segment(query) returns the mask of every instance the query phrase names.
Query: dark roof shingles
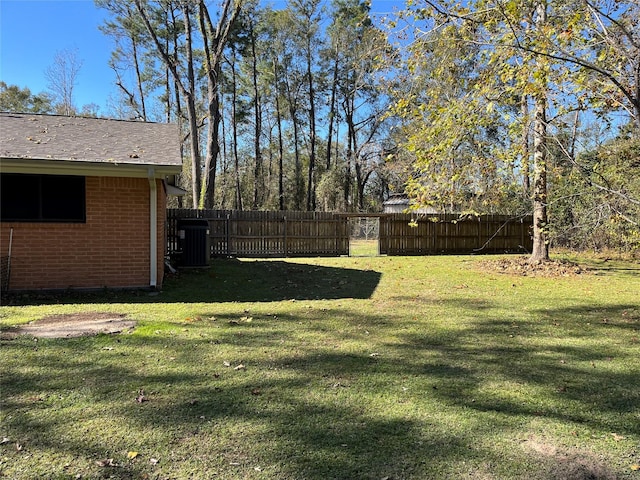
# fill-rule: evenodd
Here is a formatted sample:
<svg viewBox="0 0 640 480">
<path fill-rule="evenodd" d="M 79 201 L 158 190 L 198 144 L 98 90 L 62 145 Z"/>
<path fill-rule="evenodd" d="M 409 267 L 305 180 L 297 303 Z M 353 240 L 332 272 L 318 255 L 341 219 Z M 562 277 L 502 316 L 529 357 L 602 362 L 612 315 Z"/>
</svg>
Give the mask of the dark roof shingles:
<svg viewBox="0 0 640 480">
<path fill-rule="evenodd" d="M 0 158 L 79 161 L 80 162 L 149 165 L 181 165 L 178 125 L 92 118 L 12 113 L 0 113 Z"/>
</svg>

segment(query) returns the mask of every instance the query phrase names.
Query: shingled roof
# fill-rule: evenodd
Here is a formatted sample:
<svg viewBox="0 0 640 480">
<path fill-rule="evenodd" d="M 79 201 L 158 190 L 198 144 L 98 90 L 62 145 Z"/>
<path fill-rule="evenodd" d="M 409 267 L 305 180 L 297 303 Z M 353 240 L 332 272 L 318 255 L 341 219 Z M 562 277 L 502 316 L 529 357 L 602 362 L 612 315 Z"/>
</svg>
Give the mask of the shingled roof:
<svg viewBox="0 0 640 480">
<path fill-rule="evenodd" d="M 10 113 L 0 113 L 0 159 L 54 160 L 103 164 L 125 164 L 132 165 L 177 167 L 181 166 L 179 130 L 177 125 L 133 121 L 49 115 Z"/>
</svg>

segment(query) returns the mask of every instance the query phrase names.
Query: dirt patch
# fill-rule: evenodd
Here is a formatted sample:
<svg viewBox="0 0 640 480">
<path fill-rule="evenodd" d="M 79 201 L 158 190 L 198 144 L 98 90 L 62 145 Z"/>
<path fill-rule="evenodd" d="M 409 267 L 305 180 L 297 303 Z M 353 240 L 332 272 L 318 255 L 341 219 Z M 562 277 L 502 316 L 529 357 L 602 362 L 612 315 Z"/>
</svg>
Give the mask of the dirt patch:
<svg viewBox="0 0 640 480">
<path fill-rule="evenodd" d="M 616 475 L 609 467 L 604 459 L 598 457 L 591 453 L 572 448 L 557 446 L 540 439 L 532 437 L 523 443 L 523 448 L 531 455 L 541 461 L 540 478 L 546 479 L 550 478 L 568 480 L 616 480 Z M 539 478 L 534 475 L 532 478 Z"/>
<path fill-rule="evenodd" d="M 530 263 L 528 257 L 512 257 L 480 262 L 480 268 L 487 271 L 522 276 L 545 277 L 568 277 L 588 274 L 591 272 L 584 267 L 569 261 L 559 260 L 552 260 L 544 262 L 538 262 Z"/>
<path fill-rule="evenodd" d="M 30 335 L 40 338 L 67 338 L 96 335 L 101 333 L 114 334 L 133 329 L 137 323 L 132 320 L 128 320 L 124 314 L 112 313 L 86 312 L 82 313 L 51 315 L 25 325 L 2 331 L 0 335 L 1 339 L 11 339 L 21 335 Z"/>
</svg>

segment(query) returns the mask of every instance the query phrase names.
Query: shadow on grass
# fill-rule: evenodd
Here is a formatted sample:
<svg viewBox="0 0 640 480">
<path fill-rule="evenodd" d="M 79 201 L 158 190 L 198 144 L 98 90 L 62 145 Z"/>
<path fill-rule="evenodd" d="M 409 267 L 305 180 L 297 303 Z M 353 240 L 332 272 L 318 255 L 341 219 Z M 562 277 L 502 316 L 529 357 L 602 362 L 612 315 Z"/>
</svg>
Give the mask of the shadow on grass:
<svg viewBox="0 0 640 480">
<path fill-rule="evenodd" d="M 311 300 L 351 298 L 360 299 L 370 298 L 380 281 L 381 273 L 374 271 L 312 265 L 282 261 L 257 260 L 253 261 L 241 261 L 237 259 L 215 259 L 209 268 L 180 270 L 177 275 L 169 275 L 165 281 L 163 291 L 158 293 L 104 290 L 99 292 L 70 292 L 15 294 L 7 296 L 6 305 L 28 305 L 50 303 L 80 304 L 85 303 L 133 303 L 266 302 L 288 300 Z"/>
<path fill-rule="evenodd" d="M 423 359 L 415 363 L 432 384 L 434 394 L 449 404 L 480 411 L 516 416 L 550 418 L 603 431 L 622 432 L 621 435 L 640 436 L 640 423 L 633 420 L 640 404 L 639 369 L 622 372 L 610 368 L 612 362 L 638 366 L 637 355 L 638 337 L 626 337 L 628 344 L 598 340 L 619 337 L 619 333 L 636 332 L 640 324 L 640 305 L 622 304 L 606 306 L 594 305 L 541 310 L 546 319 L 539 321 L 509 321 L 487 318 L 491 309 L 485 303 L 485 311 L 470 307 L 476 320 L 470 327 L 454 332 L 448 337 L 426 333 L 404 334 L 398 348 L 412 352 L 404 358 Z M 460 302 L 453 299 L 452 304 L 459 308 Z"/>
<path fill-rule="evenodd" d="M 3 410 L 10 413 L 5 432 L 24 445 L 24 452 L 45 451 L 81 459 L 95 470 L 95 460 L 114 457 L 117 466 L 103 470 L 103 477 L 123 479 L 144 478 L 150 474 L 148 464 L 126 461 L 125 452 L 133 446 L 145 450 L 145 440 L 130 433 L 132 429 L 165 442 L 168 450 L 181 452 L 171 459 L 179 466 L 199 458 L 206 459 L 193 478 L 207 478 L 205 472 L 225 478 L 302 478 L 310 480 L 343 479 L 420 478 L 419 470 L 425 462 L 457 458 L 470 442 L 458 434 L 449 435 L 444 431 L 425 432 L 420 423 L 408 418 L 379 415 L 366 404 L 340 398 L 344 390 L 329 384 L 314 393 L 316 378 L 309 372 L 338 366 L 348 375 L 374 365 L 371 359 L 356 355 L 312 355 L 261 367 L 249 358 L 249 369 L 263 368 L 258 376 L 229 368 L 184 375 L 169 372 L 144 374 L 141 368 L 127 367 L 107 355 L 101 360 L 88 353 L 96 348 L 88 338 L 42 342 L 37 359 L 51 366 L 47 375 L 10 372 L 2 377 Z M 77 423 L 88 420 L 71 416 L 66 408 L 79 401 L 91 404 L 92 411 L 103 411 L 101 422 L 120 423 L 124 437 L 105 438 L 97 431 L 87 431 L 87 436 L 66 435 L 63 442 L 59 437 L 60 432 L 73 431 Z M 172 344 L 172 351 L 196 352 L 199 342 L 180 340 Z M 146 338 L 147 345 L 166 352 L 166 338 Z M 17 354 L 26 347 L 23 339 L 5 344 Z M 143 386 L 148 399 L 140 404 L 135 401 L 136 391 Z M 286 369 L 290 374 L 273 378 L 268 375 L 273 368 Z M 59 355 L 61 345 L 76 351 L 74 356 Z M 174 478 L 175 474 L 168 465 L 159 478 Z M 265 470 L 261 477 L 254 469 L 257 465 Z M 51 471 L 45 468 L 43 477 L 52 478 Z M 153 442 L 145 452 L 153 451 Z M 181 360 L 193 363 L 192 357 Z M 240 431 L 235 425 L 245 425 Z"/>
<path fill-rule="evenodd" d="M 563 478 L 550 467 L 536 465 L 536 474 L 528 474 L 524 451 L 502 452 L 483 441 L 496 437 L 496 428 L 505 430 L 501 437 L 517 441 L 520 428 L 535 419 L 627 437 L 640 435 L 637 419 L 640 391 L 635 344 L 600 340 L 622 334 L 625 342 L 633 341 L 628 330 L 639 328 L 638 304 L 585 305 L 536 310 L 508 319 L 496 318 L 496 305 L 489 300 L 443 299 L 437 301 L 460 315 L 460 323 L 434 329 L 391 311 L 374 315 L 349 309 L 309 310 L 304 317 L 285 313 L 273 319 L 255 317 L 250 324 L 231 324 L 238 318 L 231 314 L 191 324 L 175 324 L 174 329 L 188 332 L 171 336 L 169 332 L 37 342 L 23 338 L 2 343 L 3 353 L 11 361 L 2 374 L 2 409 L 7 415 L 3 433 L 24 442 L 26 449 L 50 451 L 92 460 L 119 455 L 118 466 L 104 472 L 103 478 L 154 478 L 147 463 L 126 461 L 126 450 L 138 445 L 152 456 L 157 442 L 165 448 L 158 478 L 177 478 L 188 470 L 201 479 L 205 471 L 220 478 L 383 479 L 460 478 L 461 462 L 468 462 L 470 478 Z M 276 262 L 242 262 L 224 260 L 209 270 L 190 272 L 167 288 L 167 296 L 150 301 L 271 301 L 287 299 L 331 298 L 369 298 L 381 274 Z M 123 438 L 109 438 L 88 430 L 86 435 L 63 435 L 88 421 L 78 411 L 78 403 L 102 413 L 101 421 L 123 424 Z M 224 366 L 218 352 L 222 347 L 237 356 Z M 341 318 L 340 330 L 333 331 L 323 322 L 328 318 Z M 198 316 L 207 319 L 217 314 L 206 304 Z M 29 365 L 47 365 L 46 373 L 29 371 Z M 137 403 L 135 397 L 143 387 L 148 401 Z M 421 309 L 440 307 L 427 301 L 419 303 Z M 350 350 L 340 349 L 341 342 L 351 342 Z M 472 426 L 458 426 L 457 421 L 468 421 Z M 233 368 L 242 361 L 247 370 Z M 486 471 L 470 470 L 486 464 Z M 602 477 L 584 474 L 580 479 Z M 312 337 L 303 345 L 305 333 Z"/>
</svg>

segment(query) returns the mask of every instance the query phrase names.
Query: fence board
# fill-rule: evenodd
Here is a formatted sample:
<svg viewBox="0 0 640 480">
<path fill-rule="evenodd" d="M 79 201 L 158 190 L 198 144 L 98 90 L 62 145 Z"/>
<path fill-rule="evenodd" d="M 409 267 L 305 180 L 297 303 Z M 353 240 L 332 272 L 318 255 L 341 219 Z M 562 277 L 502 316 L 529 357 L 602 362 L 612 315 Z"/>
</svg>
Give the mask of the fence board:
<svg viewBox="0 0 640 480">
<path fill-rule="evenodd" d="M 179 254 L 181 250 L 178 228 L 179 219 L 195 218 L 206 219 L 209 225 L 210 252 L 213 256 L 265 257 L 311 256 L 336 256 L 349 254 L 349 215 L 320 212 L 274 211 L 266 212 L 222 210 L 169 209 L 167 216 L 167 242 L 169 255 Z M 531 217 L 517 218 L 494 215 L 460 217 L 459 215 L 428 215 L 415 219 L 409 214 L 383 214 L 374 216 L 380 218 L 379 250 L 381 254 L 394 255 L 410 255 L 529 252 L 533 246 L 530 233 Z"/>
<path fill-rule="evenodd" d="M 409 214 L 389 214 L 380 218 L 380 252 L 389 255 L 413 255 L 471 253 L 510 253 L 531 251 L 532 241 L 529 231 L 532 221 L 531 217 L 516 218 L 496 215 L 473 216 L 461 217 L 457 215 L 429 215 L 416 219 Z"/>
<path fill-rule="evenodd" d="M 205 210 L 178 209 L 168 209 L 167 233 L 168 255 L 174 255 L 180 252 L 178 225 L 180 219 L 193 218 L 207 219 L 209 223 L 209 237 L 212 256 L 273 257 L 302 256 L 331 256 L 348 255 L 349 236 L 347 220 L 339 215 L 325 212 L 259 211 Z"/>
</svg>

